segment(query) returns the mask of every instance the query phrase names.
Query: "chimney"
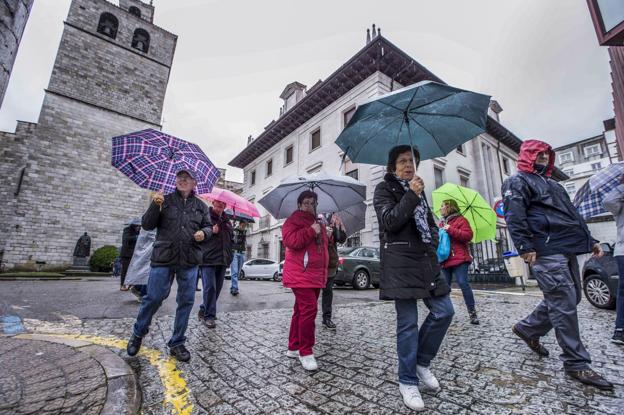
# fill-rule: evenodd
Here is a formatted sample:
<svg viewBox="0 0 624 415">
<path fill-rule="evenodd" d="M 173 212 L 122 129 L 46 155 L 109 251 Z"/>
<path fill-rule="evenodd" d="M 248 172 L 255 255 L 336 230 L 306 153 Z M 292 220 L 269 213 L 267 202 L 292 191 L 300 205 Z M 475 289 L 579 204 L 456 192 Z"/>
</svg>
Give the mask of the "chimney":
<svg viewBox="0 0 624 415">
<path fill-rule="evenodd" d="M 500 117 L 499 115 L 503 110 L 499 103 L 495 100 L 493 98 L 490 102 L 489 107 L 488 114 L 493 117 L 496 121 L 500 121 Z"/>
<path fill-rule="evenodd" d="M 372 38 L 375 38 L 376 36 L 376 26 L 373 22 L 372 27 Z"/>
<path fill-rule="evenodd" d="M 366 44 L 369 44 L 371 41 L 370 29 L 368 28 L 367 27 L 366 34 Z"/>
<path fill-rule="evenodd" d="M 247 145 L 251 144 L 251 143 L 254 139 L 252 135 L 249 135 L 247 141 Z"/>
<path fill-rule="evenodd" d="M 381 36 L 381 30 L 379 27 L 377 30 L 377 36 Z"/>
</svg>

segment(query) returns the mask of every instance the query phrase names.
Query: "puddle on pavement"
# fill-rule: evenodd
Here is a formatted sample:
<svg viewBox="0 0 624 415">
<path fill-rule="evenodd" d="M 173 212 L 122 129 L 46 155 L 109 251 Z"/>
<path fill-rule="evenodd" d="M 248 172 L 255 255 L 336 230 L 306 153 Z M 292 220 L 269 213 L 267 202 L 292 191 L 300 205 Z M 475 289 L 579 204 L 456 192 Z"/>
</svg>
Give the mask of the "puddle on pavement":
<svg viewBox="0 0 624 415">
<path fill-rule="evenodd" d="M 18 334 L 24 332 L 25 330 L 20 317 L 16 315 L 4 315 L 0 317 L 0 328 L 3 334 L 9 335 Z"/>
</svg>

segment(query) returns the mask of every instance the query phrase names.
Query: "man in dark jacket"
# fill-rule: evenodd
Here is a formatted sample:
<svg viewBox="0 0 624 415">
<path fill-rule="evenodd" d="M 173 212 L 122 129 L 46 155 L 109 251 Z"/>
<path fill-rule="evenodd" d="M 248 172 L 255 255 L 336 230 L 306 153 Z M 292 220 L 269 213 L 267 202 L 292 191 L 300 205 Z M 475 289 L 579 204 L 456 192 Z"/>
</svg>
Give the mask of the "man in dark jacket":
<svg viewBox="0 0 624 415">
<path fill-rule="evenodd" d="M 142 338 L 148 333 L 152 318 L 169 293 L 174 274 L 178 284 L 177 303 L 173 334 L 168 343 L 170 354 L 180 361 L 186 362 L 190 360 L 190 353 L 185 347 L 185 333 L 194 301 L 198 265 L 201 261 L 201 249 L 199 243 L 211 237 L 212 227 L 207 206 L 196 197 L 193 190 L 197 183 L 189 171 L 179 171 L 176 176 L 176 191 L 165 196 L 157 192 L 142 219 L 142 227 L 146 230 L 158 229 L 151 259 L 151 267 L 146 294 L 142 301 L 132 335 L 127 346 L 128 355 L 133 356 L 137 354 L 141 346 Z"/>
<path fill-rule="evenodd" d="M 224 211 L 226 206 L 222 201 L 213 201 L 213 206 L 209 208 L 210 216 L 213 225 L 212 230 L 213 236 L 202 244 L 203 256 L 200 268 L 200 274 L 202 279 L 203 295 L 203 301 L 198 314 L 198 318 L 209 328 L 216 328 L 216 307 L 218 298 L 222 288 L 226 269 L 232 261 L 232 226 Z"/>
<path fill-rule="evenodd" d="M 339 259 L 337 245 L 345 242 L 347 237 L 344 227 L 339 217 L 335 214 L 331 216 L 330 224 L 327 228 L 328 236 L 329 239 L 328 244 L 329 263 L 328 266 L 328 277 L 326 286 L 322 291 L 322 308 L 323 318 L 322 322 L 323 326 L 329 329 L 336 329 L 336 326 L 332 319 L 333 287 Z"/>
<path fill-rule="evenodd" d="M 129 289 L 125 284 L 125 279 L 128 269 L 135 247 L 140 230 L 140 223 L 131 223 L 123 229 L 122 238 L 122 243 L 120 255 L 121 261 L 121 272 L 120 285 L 122 291 L 126 291 Z"/>
<path fill-rule="evenodd" d="M 512 331 L 529 345 L 531 349 L 540 356 L 548 356 L 548 351 L 538 340 L 554 328 L 557 340 L 563 352 L 561 356 L 566 373 L 583 383 L 603 389 L 612 389 L 613 385 L 590 368 L 591 359 L 580 338 L 577 309 L 582 294 L 578 263 L 575 255 L 592 252 L 596 255 L 603 255 L 600 246 L 591 236 L 586 224 L 572 204 L 568 195 L 563 187 L 550 178 L 554 165 L 554 152 L 549 144 L 536 140 L 526 140 L 521 147 L 518 163 L 519 172 L 506 180 L 502 187 L 505 217 L 514 245 L 523 259 L 529 264 L 543 294 L 544 298 L 531 314 L 513 326 Z"/>
</svg>

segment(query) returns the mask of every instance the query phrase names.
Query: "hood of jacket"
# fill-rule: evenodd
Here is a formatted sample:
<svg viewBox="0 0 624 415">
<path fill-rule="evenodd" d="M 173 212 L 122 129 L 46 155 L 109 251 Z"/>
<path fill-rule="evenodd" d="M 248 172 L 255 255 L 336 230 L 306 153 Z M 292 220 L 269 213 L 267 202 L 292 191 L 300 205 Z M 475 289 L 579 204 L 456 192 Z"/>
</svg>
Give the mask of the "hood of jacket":
<svg viewBox="0 0 624 415">
<path fill-rule="evenodd" d="M 539 153 L 546 152 L 550 155 L 549 162 L 545 175 L 546 177 L 550 177 L 554 168 L 555 160 L 555 153 L 550 145 L 544 142 L 537 140 L 525 140 L 521 146 L 518 161 L 518 170 L 528 173 L 538 174 L 535 169 L 534 165 Z"/>
</svg>

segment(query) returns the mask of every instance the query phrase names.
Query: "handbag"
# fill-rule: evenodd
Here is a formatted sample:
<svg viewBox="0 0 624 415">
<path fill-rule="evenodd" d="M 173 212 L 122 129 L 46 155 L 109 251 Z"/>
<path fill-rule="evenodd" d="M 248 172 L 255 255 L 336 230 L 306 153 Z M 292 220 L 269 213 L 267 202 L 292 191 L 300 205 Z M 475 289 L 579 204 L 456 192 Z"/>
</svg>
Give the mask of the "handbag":
<svg viewBox="0 0 624 415">
<path fill-rule="evenodd" d="M 450 254 L 451 248 L 451 244 L 450 237 L 445 229 L 441 228 L 439 230 L 439 241 L 436 253 L 437 254 L 438 262 L 441 263 L 447 260 Z"/>
</svg>

